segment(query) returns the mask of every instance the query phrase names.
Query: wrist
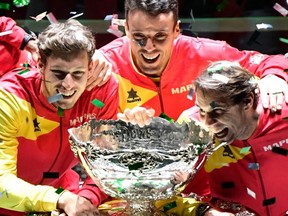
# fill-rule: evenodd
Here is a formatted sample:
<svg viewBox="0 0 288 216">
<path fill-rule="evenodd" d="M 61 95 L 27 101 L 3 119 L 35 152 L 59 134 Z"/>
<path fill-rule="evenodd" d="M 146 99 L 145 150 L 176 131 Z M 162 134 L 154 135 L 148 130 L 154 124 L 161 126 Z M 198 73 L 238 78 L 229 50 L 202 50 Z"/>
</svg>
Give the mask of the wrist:
<svg viewBox="0 0 288 216">
<path fill-rule="evenodd" d="M 21 50 L 24 50 L 25 46 L 27 45 L 30 40 L 35 40 L 37 39 L 33 36 L 27 33 L 24 34 L 24 39 L 23 37 L 22 43 L 20 47 Z"/>
</svg>

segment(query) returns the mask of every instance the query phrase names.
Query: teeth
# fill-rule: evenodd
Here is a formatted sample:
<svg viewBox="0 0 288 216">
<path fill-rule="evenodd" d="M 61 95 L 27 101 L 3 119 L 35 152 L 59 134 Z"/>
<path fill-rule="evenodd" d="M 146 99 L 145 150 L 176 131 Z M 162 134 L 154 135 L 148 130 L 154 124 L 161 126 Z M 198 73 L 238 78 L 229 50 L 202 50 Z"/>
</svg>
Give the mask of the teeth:
<svg viewBox="0 0 288 216">
<path fill-rule="evenodd" d="M 143 55 L 146 59 L 151 60 L 155 59 L 159 56 L 158 55 L 151 57 L 150 57 Z"/>
<path fill-rule="evenodd" d="M 74 90 L 73 92 L 65 92 L 65 93 L 60 91 L 58 92 L 64 96 L 67 96 L 68 97 L 73 95 L 74 94 Z"/>
</svg>

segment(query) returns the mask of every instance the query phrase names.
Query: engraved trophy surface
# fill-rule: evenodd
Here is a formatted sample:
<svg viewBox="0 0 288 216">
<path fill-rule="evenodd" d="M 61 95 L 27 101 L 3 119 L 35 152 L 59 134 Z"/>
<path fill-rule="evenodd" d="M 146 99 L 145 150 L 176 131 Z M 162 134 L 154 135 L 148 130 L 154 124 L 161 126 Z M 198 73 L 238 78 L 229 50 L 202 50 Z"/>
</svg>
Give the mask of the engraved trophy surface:
<svg viewBox="0 0 288 216">
<path fill-rule="evenodd" d="M 148 126 L 141 127 L 118 120 L 98 120 L 93 119 L 81 126 L 69 129 L 71 149 L 80 160 L 83 166 L 99 188 L 109 195 L 113 197 L 125 199 L 129 204 L 129 215 L 153 215 L 153 202 L 160 199 L 166 199 L 179 194 L 186 184 L 190 181 L 197 170 L 199 163 L 198 158 L 203 156 L 212 151 L 211 137 L 209 133 L 198 125 L 193 121 L 181 124 L 170 122 L 162 118 L 154 117 Z"/>
</svg>

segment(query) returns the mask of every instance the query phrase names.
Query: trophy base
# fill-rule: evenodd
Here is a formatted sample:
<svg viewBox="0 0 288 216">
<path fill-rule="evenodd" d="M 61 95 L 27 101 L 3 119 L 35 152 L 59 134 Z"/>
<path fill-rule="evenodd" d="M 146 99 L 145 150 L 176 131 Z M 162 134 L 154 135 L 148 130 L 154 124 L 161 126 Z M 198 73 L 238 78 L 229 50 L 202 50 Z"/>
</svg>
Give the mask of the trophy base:
<svg viewBox="0 0 288 216">
<path fill-rule="evenodd" d="M 136 201 L 116 200 L 112 200 L 114 201 L 109 201 L 99 206 L 99 211 L 108 215 L 119 216 L 166 216 L 166 214 L 156 209 L 154 205 L 154 201 L 144 201 L 142 200 Z"/>
</svg>

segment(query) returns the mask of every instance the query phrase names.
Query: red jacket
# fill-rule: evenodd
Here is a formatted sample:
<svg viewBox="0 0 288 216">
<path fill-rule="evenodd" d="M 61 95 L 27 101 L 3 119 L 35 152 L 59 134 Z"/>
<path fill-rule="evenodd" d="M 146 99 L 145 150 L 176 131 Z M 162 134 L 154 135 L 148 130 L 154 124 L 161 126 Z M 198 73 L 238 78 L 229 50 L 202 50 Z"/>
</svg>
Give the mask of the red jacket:
<svg viewBox="0 0 288 216">
<path fill-rule="evenodd" d="M 1 105 L 0 114 L 0 186 L 0 215 L 6 214 L 13 215 L 17 213 L 4 211 L 1 207 L 8 208 L 24 212 L 31 211 L 51 211 L 56 209 L 56 205 L 59 195 L 55 192 L 58 186 L 88 198 L 97 206 L 107 197 L 89 178 L 82 188 L 79 188 L 79 175 L 70 169 L 79 162 L 75 157 L 71 150 L 68 138 L 68 128 L 79 126 L 93 117 L 97 119 L 110 119 L 116 118 L 118 103 L 118 86 L 116 80 L 112 78 L 103 87 L 96 87 L 91 91 L 85 91 L 72 109 L 64 111 L 64 117 L 59 116 L 55 107 L 49 103 L 40 90 L 42 80 L 41 74 L 36 71 L 31 71 L 21 75 L 10 73 L 5 74 L 1 79 L 0 92 L 0 101 Z M 104 103 L 103 107 L 99 108 L 90 102 L 96 98 Z"/>
<path fill-rule="evenodd" d="M 225 211 L 238 212 L 236 207 L 239 203 L 244 206 L 250 211 L 254 212 L 258 216 L 280 216 L 287 215 L 288 207 L 288 172 L 286 172 L 286 167 L 288 159 L 288 106 L 283 102 L 281 114 L 277 114 L 271 113 L 269 109 L 264 111 L 261 103 L 257 106 L 257 111 L 259 115 L 259 121 L 257 129 L 249 139 L 245 141 L 236 140 L 231 144 L 225 147 L 221 147 L 210 156 L 206 162 L 204 167 L 208 175 L 212 198 L 212 205 Z M 199 118 L 198 108 L 193 107 L 182 114 L 188 116 L 192 119 Z M 246 150 L 245 147 L 251 147 Z"/>
<path fill-rule="evenodd" d="M 138 72 L 131 61 L 130 42 L 126 36 L 115 40 L 100 49 L 113 65 L 113 69 L 119 82 L 120 107 L 120 111 L 124 111 L 125 108 L 132 108 L 136 106 L 142 106 L 148 108 L 153 108 L 157 111 L 155 115 L 159 115 L 162 112 L 176 120 L 183 111 L 194 105 L 194 101 L 188 100 L 187 95 L 193 81 L 212 61 L 222 60 L 235 61 L 239 62 L 243 67 L 260 77 L 269 74 L 278 74 L 288 80 L 288 74 L 282 71 L 288 67 L 288 60 L 282 55 L 269 56 L 261 54 L 255 51 L 240 51 L 230 46 L 226 42 L 200 38 L 196 38 L 180 35 L 174 42 L 172 56 L 165 70 L 162 74 L 159 87 L 148 77 Z"/>
<path fill-rule="evenodd" d="M 31 59 L 29 52 L 20 50 L 21 45 L 23 41 L 25 33 L 25 31 L 17 25 L 15 21 L 10 18 L 6 17 L 0 16 L 0 32 L 4 32 L 7 31 L 12 30 L 12 33 L 0 37 L 0 77 L 6 72 L 18 67 L 21 67 L 21 64 L 26 63 L 28 63 L 29 59 Z"/>
<path fill-rule="evenodd" d="M 126 36 L 115 40 L 100 49 L 106 57 L 113 65 L 113 69 L 119 82 L 120 113 L 127 108 L 132 108 L 136 106 L 141 106 L 155 109 L 155 115 L 158 116 L 163 113 L 176 120 L 184 110 L 188 109 L 194 105 L 194 101 L 187 98 L 188 93 L 196 77 L 213 61 L 222 60 L 237 61 L 245 68 L 254 73 L 260 77 L 269 74 L 277 74 L 287 80 L 287 74 L 282 71 L 288 67 L 288 60 L 282 55 L 269 56 L 253 51 L 240 51 L 230 46 L 226 42 L 200 38 L 196 38 L 180 35 L 174 42 L 172 54 L 170 61 L 161 76 L 159 87 L 150 78 L 138 72 L 131 60 L 130 44 L 129 40 Z M 208 193 L 205 171 L 201 170 L 201 174 L 189 184 L 184 193 L 194 192 L 203 195 Z"/>
</svg>

